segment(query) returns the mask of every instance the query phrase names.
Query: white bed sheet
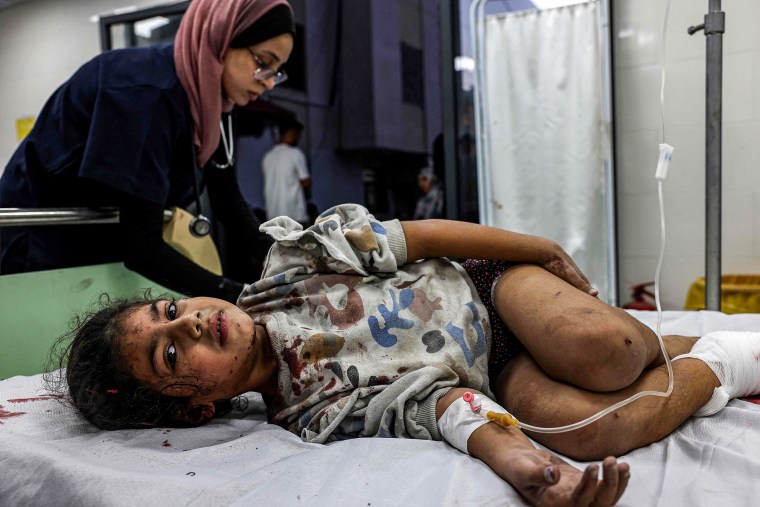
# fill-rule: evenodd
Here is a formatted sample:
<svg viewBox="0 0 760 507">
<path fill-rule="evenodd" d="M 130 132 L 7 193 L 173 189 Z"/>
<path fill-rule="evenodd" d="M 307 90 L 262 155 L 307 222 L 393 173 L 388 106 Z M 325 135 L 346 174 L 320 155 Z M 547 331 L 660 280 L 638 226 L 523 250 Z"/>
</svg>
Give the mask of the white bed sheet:
<svg viewBox="0 0 760 507">
<path fill-rule="evenodd" d="M 96 430 L 59 401 L 46 396 L 39 376 L 9 378 L 0 383 L 0 506 L 51 505 L 170 505 L 353 505 L 359 506 L 526 505 L 514 490 L 479 461 L 462 454 L 444 443 L 395 439 L 358 439 L 325 445 L 308 444 L 283 429 L 266 423 L 263 401 L 251 392 L 247 409 L 213 421 L 202 428 L 134 430 L 108 432 Z M 632 478 L 620 506 L 672 506 L 757 505 L 760 500 L 760 456 L 760 406 L 736 399 L 714 417 L 688 420 L 676 433 L 659 442 L 625 455 L 622 459 L 632 465 Z M 701 334 L 717 329 L 760 330 L 760 315 L 727 315 L 714 312 L 664 312 L 662 333 Z M 631 311 L 633 315 L 654 328 L 656 313 Z"/>
</svg>

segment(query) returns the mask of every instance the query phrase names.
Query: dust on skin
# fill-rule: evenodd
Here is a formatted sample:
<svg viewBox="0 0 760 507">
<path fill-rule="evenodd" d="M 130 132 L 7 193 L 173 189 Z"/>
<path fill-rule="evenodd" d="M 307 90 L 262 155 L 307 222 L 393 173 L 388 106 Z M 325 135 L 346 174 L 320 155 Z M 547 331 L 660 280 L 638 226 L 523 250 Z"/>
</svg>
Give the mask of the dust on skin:
<svg viewBox="0 0 760 507">
<path fill-rule="evenodd" d="M 135 348 L 136 344 L 133 340 L 126 340 L 121 343 L 121 348 L 123 348 L 121 356 L 125 356 L 128 355 L 130 350 Z M 142 330 L 142 325 L 138 323 L 133 325 L 130 330 L 125 333 L 126 336 L 137 336 L 141 334 Z M 131 362 L 126 364 L 120 366 L 122 367 L 127 366 L 130 371 L 134 372 L 137 366 Z M 132 374 L 134 377 L 134 373 Z"/>
<path fill-rule="evenodd" d="M 568 315 L 570 316 L 563 315 L 559 315 L 552 318 L 548 321 L 544 327 L 544 332 L 550 335 L 565 327 L 574 327 L 577 325 L 578 319 L 585 320 L 591 316 L 599 313 L 598 309 L 585 307 L 583 308 L 578 308 Z"/>
<path fill-rule="evenodd" d="M 558 331 L 563 328 L 568 327 L 574 327 L 575 323 L 569 318 L 563 315 L 558 315 L 548 320 L 544 327 L 544 332 L 549 336 L 554 335 Z"/>
</svg>

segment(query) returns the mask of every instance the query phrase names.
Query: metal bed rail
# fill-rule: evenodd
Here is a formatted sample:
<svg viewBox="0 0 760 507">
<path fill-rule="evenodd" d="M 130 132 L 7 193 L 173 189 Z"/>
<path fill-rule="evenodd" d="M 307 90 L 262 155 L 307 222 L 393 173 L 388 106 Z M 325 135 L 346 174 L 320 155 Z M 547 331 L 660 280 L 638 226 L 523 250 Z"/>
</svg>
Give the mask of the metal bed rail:
<svg viewBox="0 0 760 507">
<path fill-rule="evenodd" d="M 0 208 L 0 227 L 25 226 L 76 225 L 93 224 L 114 224 L 119 222 L 119 208 Z M 170 220 L 172 216 L 172 211 L 164 210 L 164 221 Z"/>
</svg>

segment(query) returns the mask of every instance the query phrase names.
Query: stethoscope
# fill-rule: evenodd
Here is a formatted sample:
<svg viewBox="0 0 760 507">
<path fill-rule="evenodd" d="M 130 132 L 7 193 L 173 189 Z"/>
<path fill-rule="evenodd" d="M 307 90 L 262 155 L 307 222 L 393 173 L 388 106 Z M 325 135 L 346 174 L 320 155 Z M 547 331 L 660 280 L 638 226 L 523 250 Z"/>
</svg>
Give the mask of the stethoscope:
<svg viewBox="0 0 760 507">
<path fill-rule="evenodd" d="M 194 236 L 200 238 L 210 234 L 211 222 L 202 212 L 201 193 L 198 178 L 198 168 L 196 156 L 196 149 L 191 137 L 191 157 L 193 168 L 193 175 L 197 216 L 193 218 L 189 224 L 190 233 Z M 218 169 L 229 169 L 234 163 L 234 144 L 232 141 L 232 122 L 231 115 L 227 115 L 230 140 L 228 144 L 227 136 L 224 130 L 222 119 L 220 123 L 221 136 L 227 158 L 227 164 L 219 164 L 211 159 L 210 162 Z"/>
<path fill-rule="evenodd" d="M 197 173 L 198 169 L 195 157 L 195 149 L 193 145 L 192 155 L 193 157 L 193 173 L 196 207 L 198 215 L 192 219 L 189 224 L 189 228 L 191 235 L 200 238 L 206 236 L 210 233 L 211 223 L 209 219 L 203 214 L 201 200 L 200 191 Z"/>
</svg>

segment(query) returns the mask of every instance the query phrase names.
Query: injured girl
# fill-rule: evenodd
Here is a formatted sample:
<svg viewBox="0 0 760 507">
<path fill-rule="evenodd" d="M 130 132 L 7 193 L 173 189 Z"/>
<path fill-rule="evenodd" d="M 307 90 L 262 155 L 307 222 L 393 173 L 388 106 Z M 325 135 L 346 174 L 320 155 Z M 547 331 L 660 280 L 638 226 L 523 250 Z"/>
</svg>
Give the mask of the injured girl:
<svg viewBox="0 0 760 507">
<path fill-rule="evenodd" d="M 703 338 L 666 335 L 663 342 L 672 361 L 675 383 L 672 396 L 639 399 L 582 428 L 561 434 L 526 433 L 549 449 L 582 461 L 602 460 L 602 479 L 595 463 L 580 471 L 547 450 L 535 447 L 524 431 L 512 426 L 487 421 L 478 414 L 472 395 L 489 411 L 507 413 L 534 426 L 554 427 L 577 422 L 641 390 L 666 390 L 669 378 L 656 334 L 622 310 L 603 304 L 568 254 L 552 240 L 469 223 L 440 220 L 379 222 L 360 205 L 348 204 L 327 210 L 307 229 L 287 217 L 274 218 L 260 227 L 276 241 L 269 252 L 262 279 L 246 287 L 235 305 L 213 298 L 112 301 L 80 320 L 62 360 L 70 401 L 90 422 L 103 429 L 201 425 L 230 408 L 232 399 L 251 390 L 262 394 L 270 420 L 310 442 L 325 443 L 352 437 L 396 437 L 443 440 L 481 460 L 534 505 L 614 505 L 624 492 L 631 472 L 613 457 L 664 438 L 692 414 L 707 415 L 723 408 L 728 399 L 760 391 L 760 333 L 714 333 Z M 446 257 L 481 260 L 451 261 Z"/>
</svg>

